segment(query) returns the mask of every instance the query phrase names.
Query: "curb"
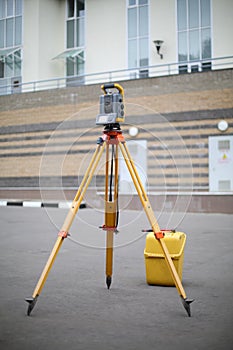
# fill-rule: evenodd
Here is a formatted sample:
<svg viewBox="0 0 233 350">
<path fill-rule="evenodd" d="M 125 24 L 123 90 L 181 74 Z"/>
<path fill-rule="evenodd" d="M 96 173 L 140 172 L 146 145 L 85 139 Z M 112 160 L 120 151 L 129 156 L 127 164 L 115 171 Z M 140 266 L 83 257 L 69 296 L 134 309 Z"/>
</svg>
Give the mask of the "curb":
<svg viewBox="0 0 233 350">
<path fill-rule="evenodd" d="M 48 201 L 50 202 L 31 201 L 11 200 L 0 200 L 0 207 L 3 206 L 14 206 L 27 207 L 46 208 L 54 208 L 69 209 L 71 206 L 72 202 L 54 202 Z M 86 208 L 86 203 L 84 202 L 82 202 L 79 208 L 81 209 Z"/>
</svg>

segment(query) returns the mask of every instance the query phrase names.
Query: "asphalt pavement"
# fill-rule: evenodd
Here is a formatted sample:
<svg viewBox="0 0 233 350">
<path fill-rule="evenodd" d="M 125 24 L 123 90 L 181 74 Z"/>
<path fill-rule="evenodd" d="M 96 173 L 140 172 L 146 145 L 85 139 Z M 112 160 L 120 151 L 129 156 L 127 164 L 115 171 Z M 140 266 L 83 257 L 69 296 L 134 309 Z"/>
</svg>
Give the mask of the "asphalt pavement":
<svg viewBox="0 0 233 350">
<path fill-rule="evenodd" d="M 92 209 L 80 209 L 70 231 L 71 236 L 64 240 L 63 244 L 31 316 L 27 316 L 27 304 L 24 299 L 31 296 L 38 279 L 56 240 L 58 231 L 67 213 L 67 209 L 50 208 L 0 207 L 1 234 L 0 248 L 0 348 L 16 350 L 47 349 L 105 350 L 177 349 L 204 350 L 233 349 L 233 216 L 225 214 L 194 214 L 178 215 L 175 225 L 177 230 L 187 233 L 187 240 L 184 252 L 183 285 L 188 297 L 196 299 L 191 305 L 192 316 L 188 318 L 175 287 L 149 286 L 146 281 L 144 256 L 145 236 L 141 230 L 149 227 L 145 214 L 140 211 L 120 211 L 119 231 L 115 236 L 113 279 L 109 291 L 105 283 L 105 232 L 98 227 L 103 224 L 103 212 Z M 167 228 L 169 214 L 164 213 L 158 217 L 161 228 Z"/>
</svg>

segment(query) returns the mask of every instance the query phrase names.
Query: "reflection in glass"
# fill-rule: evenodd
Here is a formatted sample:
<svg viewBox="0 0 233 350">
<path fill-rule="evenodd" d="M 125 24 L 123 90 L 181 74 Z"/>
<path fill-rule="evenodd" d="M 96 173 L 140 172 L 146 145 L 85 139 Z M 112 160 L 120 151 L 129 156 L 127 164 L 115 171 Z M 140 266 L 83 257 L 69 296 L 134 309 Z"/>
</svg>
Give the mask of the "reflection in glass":
<svg viewBox="0 0 233 350">
<path fill-rule="evenodd" d="M 7 0 L 7 15 L 8 17 L 13 16 L 13 0 Z"/>
<path fill-rule="evenodd" d="M 0 48 L 3 48 L 4 46 L 4 22 L 5 22 L 4 20 L 0 20 Z"/>
<path fill-rule="evenodd" d="M 190 48 L 189 56 L 189 60 L 196 60 L 200 58 L 199 41 L 199 32 L 198 30 L 194 30 L 189 32 L 189 50 Z"/>
<path fill-rule="evenodd" d="M 180 62 L 188 61 L 187 60 L 187 32 L 185 31 L 186 32 L 181 32 L 179 33 L 178 42 L 179 61 Z"/>
<path fill-rule="evenodd" d="M 77 45 L 76 45 L 77 47 L 82 46 L 80 47 L 84 46 L 84 27 L 85 29 L 84 22 L 84 18 L 79 18 L 78 20 L 77 18 L 76 28 L 77 32 L 76 36 L 77 40 Z"/>
<path fill-rule="evenodd" d="M 14 21 L 13 18 L 11 18 L 6 20 L 6 46 L 9 47 L 13 46 L 13 25 Z"/>
<path fill-rule="evenodd" d="M 189 0 L 189 27 L 190 29 L 199 27 L 199 0 Z"/>
<path fill-rule="evenodd" d="M 136 39 L 133 39 L 128 41 L 128 64 L 129 68 L 132 68 L 137 67 L 137 44 Z"/>
<path fill-rule="evenodd" d="M 178 0 L 177 3 L 177 8 L 178 26 L 178 30 L 183 30 L 187 29 L 187 15 L 186 0 Z"/>
<path fill-rule="evenodd" d="M 22 29 L 22 18 L 23 17 L 19 16 L 15 18 L 15 43 L 16 47 L 17 45 L 21 45 Z"/>
<path fill-rule="evenodd" d="M 136 8 L 130 8 L 128 11 L 128 38 L 132 38 L 137 36 L 137 13 Z"/>
<path fill-rule="evenodd" d="M 211 58 L 211 44 L 210 29 L 202 29 L 201 34 L 202 52 L 202 59 Z"/>
<path fill-rule="evenodd" d="M 148 35 L 148 6 L 142 6 L 144 7 L 139 7 L 139 36 L 143 36 Z"/>
<path fill-rule="evenodd" d="M 74 47 L 74 20 L 71 20 L 67 21 L 67 48 L 70 48 Z"/>
<path fill-rule="evenodd" d="M 201 25 L 202 27 L 209 26 L 210 26 L 210 0 L 202 0 L 201 3 Z"/>
<path fill-rule="evenodd" d="M 147 38 L 141 38 L 139 41 L 139 65 L 140 67 L 144 66 L 148 66 L 148 42 Z"/>
</svg>

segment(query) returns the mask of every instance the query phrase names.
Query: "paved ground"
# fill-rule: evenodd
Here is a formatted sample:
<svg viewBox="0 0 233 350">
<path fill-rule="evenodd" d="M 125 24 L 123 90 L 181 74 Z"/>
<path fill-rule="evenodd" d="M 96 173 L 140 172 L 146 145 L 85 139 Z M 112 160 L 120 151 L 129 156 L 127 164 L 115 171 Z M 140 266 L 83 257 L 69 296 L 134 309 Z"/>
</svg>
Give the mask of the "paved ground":
<svg viewBox="0 0 233 350">
<path fill-rule="evenodd" d="M 29 208 L 1 207 L 0 212 L 1 231 L 0 254 L 0 345 L 1 349 L 68 349 L 134 350 L 141 349 L 182 349 L 198 350 L 233 349 L 233 253 L 233 216 L 220 214 L 187 214 L 177 228 L 187 233 L 187 243 L 185 249 L 183 276 L 183 284 L 189 298 L 195 298 L 192 308 L 192 318 L 187 316 L 174 287 L 147 286 L 145 276 L 144 253 L 145 237 L 139 230 L 149 227 L 145 216 L 139 212 L 123 212 L 120 219 L 120 231 L 115 238 L 114 272 L 111 290 L 106 290 L 104 273 L 105 255 L 103 248 L 105 233 L 97 228 L 103 222 L 102 213 L 89 209 L 80 210 L 71 230 L 72 237 L 65 241 L 31 316 L 26 316 L 27 305 L 23 298 L 30 296 L 56 239 L 58 226 L 62 223 L 67 211 L 63 209 L 50 209 L 48 214 L 44 208 Z M 160 225 L 166 225 L 166 214 L 160 217 Z"/>
</svg>

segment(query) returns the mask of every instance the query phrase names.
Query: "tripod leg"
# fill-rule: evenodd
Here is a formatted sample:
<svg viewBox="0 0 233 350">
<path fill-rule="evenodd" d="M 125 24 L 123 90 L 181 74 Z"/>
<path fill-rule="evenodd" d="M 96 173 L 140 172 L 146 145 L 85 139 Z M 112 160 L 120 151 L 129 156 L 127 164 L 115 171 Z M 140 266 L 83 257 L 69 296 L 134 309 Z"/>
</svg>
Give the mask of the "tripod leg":
<svg viewBox="0 0 233 350">
<path fill-rule="evenodd" d="M 107 230 L 106 235 L 106 281 L 107 287 L 109 290 L 112 280 L 113 256 L 113 249 L 114 233 L 116 226 L 116 204 L 118 192 L 117 190 L 118 172 L 118 146 L 116 146 L 116 152 L 114 155 L 114 145 L 112 145 L 112 153 L 113 151 L 111 164 L 110 185 L 108 190 L 108 183 L 109 161 L 109 144 L 107 144 L 106 151 L 106 162 L 105 185 L 105 229 Z M 114 201 L 112 195 L 112 187 L 113 165 L 115 161 L 115 166 L 114 189 Z"/>
<path fill-rule="evenodd" d="M 109 290 L 111 284 L 112 278 L 113 255 L 113 246 L 115 225 L 116 215 L 116 207 L 115 202 L 109 202 L 109 201 L 105 203 L 105 223 L 107 231 L 106 234 L 106 283 Z"/>
<path fill-rule="evenodd" d="M 27 314 L 29 316 L 34 307 L 48 276 L 53 264 L 55 259 L 64 240 L 68 236 L 68 232 L 71 226 L 75 216 L 79 208 L 84 195 L 90 183 L 93 176 L 95 170 L 98 164 L 105 147 L 104 148 L 105 143 L 97 146 L 97 148 L 93 156 L 86 172 L 71 206 L 61 230 L 58 235 L 58 237 L 50 255 L 46 264 L 43 270 L 39 280 L 34 290 L 33 294 L 31 298 L 24 299 L 29 303 Z"/>
<path fill-rule="evenodd" d="M 184 289 L 181 282 L 178 274 L 169 253 L 165 243 L 162 237 L 164 237 L 160 233 L 160 228 L 156 219 L 150 203 L 147 196 L 140 179 L 137 170 L 131 157 L 128 149 L 125 142 L 123 143 L 119 143 L 121 151 L 129 171 L 142 204 L 145 211 L 148 219 L 151 225 L 156 238 L 157 238 L 163 252 L 165 259 L 174 282 L 177 290 L 182 300 L 182 302 L 189 316 L 191 316 L 190 306 L 189 304 L 193 301 L 192 299 L 188 300 Z"/>
<path fill-rule="evenodd" d="M 113 258 L 113 230 L 107 230 L 106 235 L 106 281 L 107 287 L 109 290 L 112 280 L 112 276 Z"/>
</svg>

